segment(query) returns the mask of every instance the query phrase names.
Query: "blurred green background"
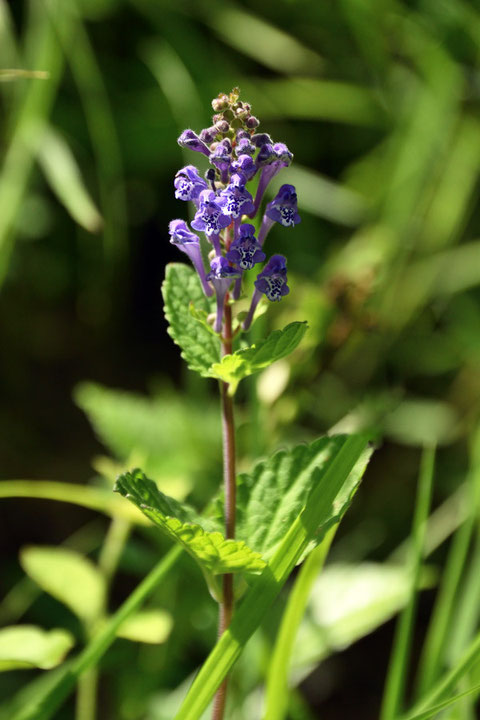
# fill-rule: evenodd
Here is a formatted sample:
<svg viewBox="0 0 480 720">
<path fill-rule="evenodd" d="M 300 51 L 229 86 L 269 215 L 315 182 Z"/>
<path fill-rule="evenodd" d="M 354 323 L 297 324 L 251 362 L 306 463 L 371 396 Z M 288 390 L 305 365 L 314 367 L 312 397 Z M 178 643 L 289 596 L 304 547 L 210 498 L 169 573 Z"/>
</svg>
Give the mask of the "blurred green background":
<svg viewBox="0 0 480 720">
<path fill-rule="evenodd" d="M 166 491 L 205 505 L 220 481 L 220 448 L 215 385 L 196 379 L 184 366 L 166 331 L 159 292 L 166 262 L 181 259 L 168 241 L 168 220 L 186 216 L 186 206 L 173 198 L 173 176 L 182 165 L 196 160 L 175 143 L 182 129 L 210 126 L 211 98 L 238 85 L 267 133 L 293 150 L 296 159 L 277 181 L 296 184 L 302 223 L 294 232 L 278 227 L 269 235 L 268 251 L 287 255 L 292 293 L 259 322 L 257 334 L 295 319 L 308 320 L 311 330 L 292 360 L 279 361 L 239 394 L 238 423 L 241 469 L 279 446 L 314 438 L 329 429 L 377 428 L 382 440 L 332 554 L 333 560 L 356 564 L 384 561 L 409 534 L 420 452 L 425 445 L 439 445 L 434 502 L 441 510 L 431 538 L 434 562 L 442 569 L 446 550 L 441 543 L 465 518 L 460 500 L 479 464 L 474 442 L 480 403 L 480 216 L 477 202 L 480 153 L 480 7 L 466 0 L 356 0 L 251 2 L 123 0 L 0 0 L 0 479 L 44 479 L 91 486 L 110 485 L 118 465 L 141 463 Z M 169 588 L 160 588 L 157 601 L 177 618 L 167 644 L 158 648 L 119 640 L 103 662 L 99 696 L 102 718 L 159 720 L 172 717 L 177 695 L 171 694 L 201 662 L 215 638 L 215 612 L 194 568 L 183 558 Z M 100 514 L 71 504 L 11 498 L 4 482 L 1 515 L 3 622 L 68 628 L 81 644 L 81 633 L 71 612 L 25 580 L 17 555 L 24 545 L 66 543 L 96 559 L 109 522 Z M 391 640 L 391 623 L 326 662 L 301 685 L 303 699 L 292 699 L 292 718 L 339 718 L 376 716 Z M 111 591 L 111 607 L 117 606 L 159 556 L 158 538 L 144 528 L 125 544 Z M 259 717 L 258 691 L 282 602 L 256 638 L 234 684 L 249 700 L 234 717 Z M 464 583 L 480 569 L 475 521 L 468 536 Z M 0 697 L 8 699 L 27 681 L 25 671 L 1 674 Z M 419 643 L 433 600 L 431 590 L 421 597 Z M 463 642 L 475 631 L 479 613 L 473 606 Z M 57 718 L 75 717 L 73 702 Z M 181 592 L 198 584 L 198 594 Z"/>
</svg>

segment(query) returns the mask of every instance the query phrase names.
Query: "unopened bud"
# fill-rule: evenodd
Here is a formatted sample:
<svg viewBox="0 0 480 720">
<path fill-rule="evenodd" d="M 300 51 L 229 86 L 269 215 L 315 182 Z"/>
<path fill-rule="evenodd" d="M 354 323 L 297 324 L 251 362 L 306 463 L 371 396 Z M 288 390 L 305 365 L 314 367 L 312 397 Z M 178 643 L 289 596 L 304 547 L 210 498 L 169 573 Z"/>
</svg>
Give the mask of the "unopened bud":
<svg viewBox="0 0 480 720">
<path fill-rule="evenodd" d="M 251 116 L 246 119 L 245 125 L 246 123 L 247 128 L 251 129 L 255 129 L 256 128 L 260 125 L 260 121 L 255 116 Z"/>
</svg>

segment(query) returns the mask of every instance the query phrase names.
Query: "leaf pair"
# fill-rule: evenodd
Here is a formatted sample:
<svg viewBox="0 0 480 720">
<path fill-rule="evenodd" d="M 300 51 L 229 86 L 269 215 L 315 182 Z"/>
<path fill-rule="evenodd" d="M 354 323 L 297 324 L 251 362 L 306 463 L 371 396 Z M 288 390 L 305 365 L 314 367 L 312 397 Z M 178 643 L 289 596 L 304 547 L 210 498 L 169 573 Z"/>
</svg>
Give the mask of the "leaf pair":
<svg viewBox="0 0 480 720">
<path fill-rule="evenodd" d="M 182 350 L 181 354 L 190 369 L 205 377 L 215 378 L 229 384 L 231 393 L 235 392 L 239 382 L 244 378 L 258 372 L 291 353 L 298 345 L 306 332 L 307 322 L 292 322 L 283 329 L 272 332 L 266 339 L 246 348 L 239 350 L 220 359 L 220 342 L 206 324 L 206 316 L 214 310 L 213 301 L 205 297 L 197 276 L 193 269 L 184 264 L 171 263 L 167 266 L 165 279 L 162 289 L 165 305 L 165 314 L 169 324 L 168 331 L 174 341 Z"/>
<path fill-rule="evenodd" d="M 330 466 L 346 441 L 346 436 L 322 437 L 313 443 L 278 452 L 268 460 L 258 463 L 250 474 L 241 475 L 238 480 L 237 540 L 226 540 L 220 531 L 223 523 L 220 510 L 217 520 L 202 518 L 188 505 L 179 503 L 160 492 L 155 484 L 139 469 L 120 475 L 114 489 L 133 502 L 168 537 L 181 545 L 199 564 L 212 591 L 218 596 L 218 587 L 213 576 L 225 573 L 256 573 L 263 570 L 292 525 L 308 504 L 311 493 L 320 486 Z M 319 542 L 330 525 L 338 521 L 346 509 L 363 473 L 370 453 L 368 451 L 362 454 L 344 482 L 331 507 L 329 515 L 298 559 L 299 562 Z"/>
</svg>

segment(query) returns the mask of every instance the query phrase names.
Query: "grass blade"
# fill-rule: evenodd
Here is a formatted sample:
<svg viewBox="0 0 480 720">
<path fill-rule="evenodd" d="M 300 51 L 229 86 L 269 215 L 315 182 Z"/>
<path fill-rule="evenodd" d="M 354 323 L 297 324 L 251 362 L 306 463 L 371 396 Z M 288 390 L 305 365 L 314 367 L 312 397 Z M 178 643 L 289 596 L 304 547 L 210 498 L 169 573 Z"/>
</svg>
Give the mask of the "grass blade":
<svg viewBox="0 0 480 720">
<path fill-rule="evenodd" d="M 402 703 L 406 679 L 406 675 L 416 608 L 416 592 L 419 583 L 423 550 L 426 528 L 432 493 L 435 451 L 431 449 L 425 449 L 423 453 L 419 477 L 412 532 L 413 538 L 411 562 L 412 581 L 409 600 L 397 623 L 392 653 L 387 676 L 381 711 L 381 720 L 390 720 L 398 714 Z"/>
<path fill-rule="evenodd" d="M 288 671 L 295 638 L 303 616 L 313 584 L 323 565 L 337 527 L 333 527 L 327 534 L 320 545 L 310 554 L 302 566 L 291 592 L 286 606 L 269 666 L 266 689 L 266 705 L 265 720 L 282 720 L 287 714 L 289 702 Z"/>
</svg>

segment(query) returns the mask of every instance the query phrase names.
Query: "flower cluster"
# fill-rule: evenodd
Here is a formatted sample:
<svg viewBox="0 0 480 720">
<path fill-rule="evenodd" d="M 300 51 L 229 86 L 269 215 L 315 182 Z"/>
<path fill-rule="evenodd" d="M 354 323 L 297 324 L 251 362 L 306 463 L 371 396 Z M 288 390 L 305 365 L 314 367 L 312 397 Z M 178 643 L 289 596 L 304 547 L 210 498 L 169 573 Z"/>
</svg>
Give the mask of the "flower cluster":
<svg viewBox="0 0 480 720">
<path fill-rule="evenodd" d="M 257 234 L 254 225 L 246 221 L 256 218 L 262 205 L 264 194 L 270 182 L 280 170 L 291 163 L 293 156 L 285 144 L 274 142 L 268 134 L 256 132 L 260 121 L 251 114 L 251 106 L 239 100 L 239 91 L 236 87 L 229 95 L 221 94 L 211 102 L 215 113 L 212 126 L 197 133 L 190 129 L 185 130 L 177 140 L 180 145 L 206 156 L 211 166 L 203 178 L 194 165 L 188 165 L 177 172 L 174 182 L 175 198 L 193 202 L 196 210 L 191 226 L 195 230 L 203 233 L 212 247 L 210 254 L 210 270 L 206 272 L 201 252 L 199 237 L 180 219 L 170 221 L 169 232 L 173 243 L 188 256 L 198 273 L 206 296 L 216 295 L 217 309 L 214 330 L 221 333 L 225 301 L 233 283 L 232 297 L 236 300 L 241 294 L 243 274 L 266 260 L 263 246 L 269 230 L 276 223 L 288 228 L 300 223 L 295 188 L 291 185 L 283 185 L 273 200 L 267 204 Z M 270 301 L 278 301 L 288 293 L 286 259 L 280 255 L 273 255 L 257 275 L 250 309 L 242 327 L 248 329 L 252 321 L 257 304 L 264 294 Z M 247 186 L 253 181 L 258 181 L 254 198 Z"/>
</svg>

